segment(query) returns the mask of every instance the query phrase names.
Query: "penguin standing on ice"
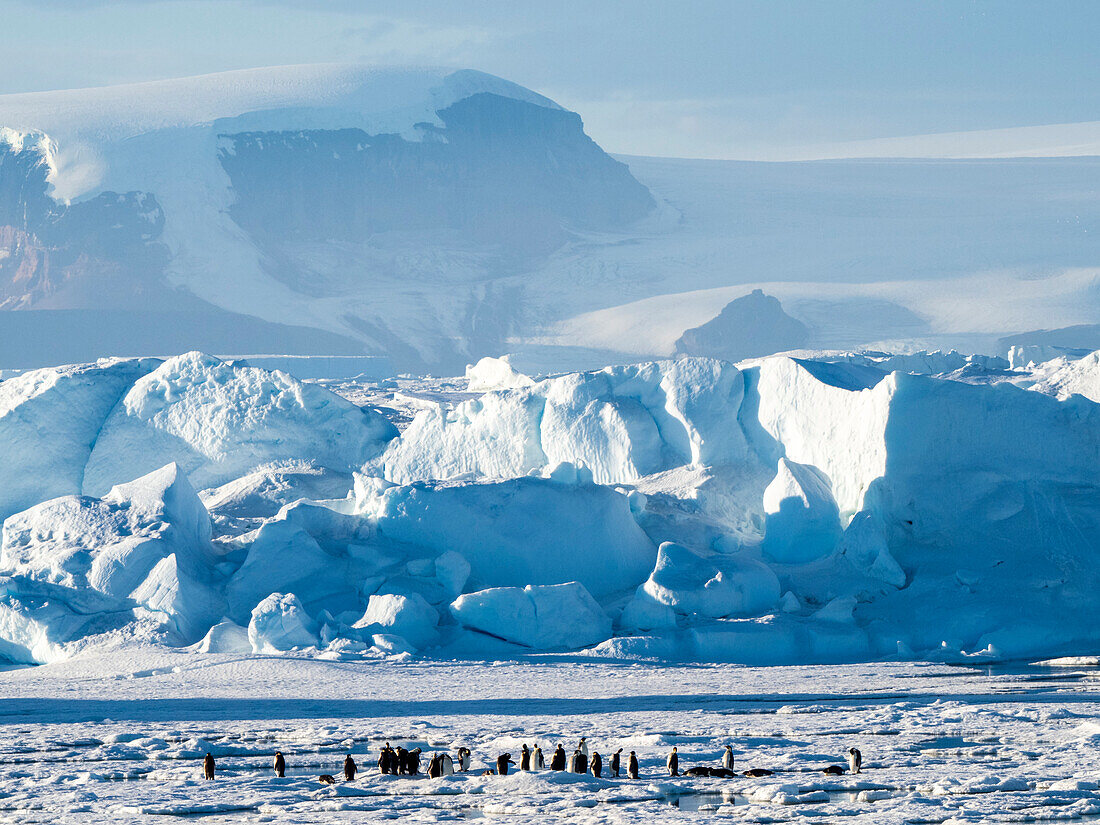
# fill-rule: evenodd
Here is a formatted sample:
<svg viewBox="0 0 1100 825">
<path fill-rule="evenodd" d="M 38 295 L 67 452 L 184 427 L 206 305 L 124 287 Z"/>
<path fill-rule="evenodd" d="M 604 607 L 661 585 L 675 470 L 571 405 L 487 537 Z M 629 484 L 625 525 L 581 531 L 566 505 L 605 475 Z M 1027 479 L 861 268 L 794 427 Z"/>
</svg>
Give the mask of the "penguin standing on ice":
<svg viewBox="0 0 1100 825">
<path fill-rule="evenodd" d="M 588 757 L 586 757 L 579 747 L 573 751 L 573 757 L 571 767 L 573 773 L 588 773 Z"/>
<path fill-rule="evenodd" d="M 407 762 L 408 768 L 408 774 L 413 775 L 418 775 L 419 773 L 420 760 L 422 749 L 418 747 L 413 750 L 408 752 Z"/>
<path fill-rule="evenodd" d="M 356 763 L 349 752 L 346 757 L 344 764 L 344 772 L 345 780 L 350 782 L 354 780 L 358 769 Z"/>
<path fill-rule="evenodd" d="M 497 774 L 501 776 L 508 776 L 509 764 L 515 764 L 511 757 L 510 753 L 505 753 L 500 755 L 499 755 L 496 761 Z"/>
<path fill-rule="evenodd" d="M 459 770 L 466 773 L 470 768 L 471 764 L 471 752 L 469 748 L 463 747 L 458 747 L 457 752 L 459 759 Z"/>
<path fill-rule="evenodd" d="M 397 770 L 394 772 L 403 775 L 408 772 L 408 763 L 409 753 L 407 749 L 399 746 L 396 751 L 397 755 Z"/>
<path fill-rule="evenodd" d="M 586 759 L 589 757 L 589 749 L 586 741 L 586 737 L 581 736 L 577 749 L 584 755 Z"/>
<path fill-rule="evenodd" d="M 594 751 L 590 761 L 590 771 L 593 776 L 600 779 L 602 772 L 602 759 L 599 753 Z"/>
<path fill-rule="evenodd" d="M 208 752 L 205 757 L 203 763 L 204 776 L 206 780 L 214 780 L 215 776 L 215 762 L 211 753 Z"/>
<path fill-rule="evenodd" d="M 274 761 L 274 771 L 277 777 L 281 778 L 285 777 L 285 762 L 284 757 L 281 751 L 276 751 Z"/>
<path fill-rule="evenodd" d="M 639 766 L 635 751 L 631 751 L 629 755 L 628 766 L 628 778 L 633 779 L 638 779 L 639 775 Z"/>
<path fill-rule="evenodd" d="M 561 743 L 559 743 L 552 757 L 551 764 L 551 770 L 558 771 L 564 771 L 566 768 L 566 754 Z"/>
<path fill-rule="evenodd" d="M 449 753 L 443 752 L 445 753 L 440 754 L 440 774 L 444 776 L 452 775 L 455 773 L 453 760 Z M 467 760 L 469 753 L 467 750 Z"/>
<path fill-rule="evenodd" d="M 438 778 L 441 774 L 441 761 L 440 754 L 433 754 L 428 762 L 427 771 L 427 776 L 430 778 Z"/>
<path fill-rule="evenodd" d="M 613 777 L 618 778 L 620 774 L 620 759 L 623 748 L 619 748 L 611 757 L 610 768 Z"/>
<path fill-rule="evenodd" d="M 730 745 L 726 745 L 725 750 L 721 758 L 721 767 L 728 770 L 733 770 L 734 766 L 734 755 Z"/>
<path fill-rule="evenodd" d="M 543 770 L 545 767 L 545 763 L 543 753 L 538 744 L 536 743 L 532 752 L 531 761 L 531 768 L 535 771 Z"/>
<path fill-rule="evenodd" d="M 531 753 L 525 742 L 522 746 L 521 750 L 520 771 L 531 771 Z"/>
<path fill-rule="evenodd" d="M 666 765 L 670 776 L 675 777 L 679 775 L 678 764 L 678 757 L 677 748 L 674 746 L 667 758 Z"/>
<path fill-rule="evenodd" d="M 848 760 L 851 774 L 859 774 L 861 771 L 862 756 L 860 751 L 854 747 L 849 749 L 849 755 Z"/>
</svg>

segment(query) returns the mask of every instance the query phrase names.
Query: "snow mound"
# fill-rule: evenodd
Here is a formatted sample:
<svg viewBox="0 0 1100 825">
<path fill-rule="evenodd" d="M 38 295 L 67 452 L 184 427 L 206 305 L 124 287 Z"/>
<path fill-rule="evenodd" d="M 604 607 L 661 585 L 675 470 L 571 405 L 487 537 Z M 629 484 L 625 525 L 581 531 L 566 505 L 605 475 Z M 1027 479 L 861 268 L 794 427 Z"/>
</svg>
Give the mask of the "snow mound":
<svg viewBox="0 0 1100 825">
<path fill-rule="evenodd" d="M 741 405 L 742 375 L 733 365 L 709 359 L 691 359 L 617 367 L 544 380 L 524 389 L 491 392 L 448 410 L 438 407 L 419 412 L 402 439 L 393 442 L 377 463 L 384 477 L 394 482 L 453 478 L 471 473 L 489 478 L 516 476 L 568 462 L 590 469 L 596 483 L 619 483 L 685 464 L 726 464 L 741 462 L 749 451 L 739 427 L 729 425 L 728 412 Z"/>
<path fill-rule="evenodd" d="M 353 474 L 302 463 L 290 466 L 260 469 L 213 489 L 203 491 L 200 495 L 206 507 L 214 514 L 236 518 L 269 518 L 275 516 L 283 506 L 304 499 L 316 501 L 346 498 L 353 486 Z"/>
<path fill-rule="evenodd" d="M 134 603 L 138 610 L 166 619 L 185 641 L 201 636 L 221 607 L 212 570 L 211 531 L 209 515 L 176 465 L 169 465 L 134 481 L 113 488 L 105 498 L 66 496 L 48 501 L 8 518 L 4 523 L 0 571 L 7 575 L 57 585 L 77 592 L 91 590 L 124 603 Z"/>
<path fill-rule="evenodd" d="M 1100 404 L 1100 351 L 1096 351 L 1074 360 L 1061 357 L 1042 364 L 1032 370 L 1033 383 L 1029 389 L 1064 400 L 1076 393 Z"/>
<path fill-rule="evenodd" d="M 357 510 L 371 519 L 381 537 L 395 543 L 420 547 L 437 554 L 449 550 L 460 554 L 470 565 L 470 587 L 500 587 L 580 581 L 597 598 L 638 585 L 650 571 L 655 555 L 654 545 L 634 520 L 626 495 L 583 479 L 571 483 L 531 476 L 502 481 L 469 483 L 424 482 L 402 486 L 387 485 L 379 480 L 366 480 L 357 487 Z"/>
<path fill-rule="evenodd" d="M 0 383 L 0 455 L 4 456 L 0 470 L 0 519 L 50 498 L 80 493 L 84 469 L 104 422 L 121 398 L 138 378 L 155 368 L 158 362 L 150 358 L 27 371 Z"/>
<path fill-rule="evenodd" d="M 611 636 L 611 621 L 585 587 L 577 581 L 556 585 L 492 588 L 460 596 L 451 606 L 451 612 L 463 626 L 538 650 L 585 648 L 605 640 Z"/>
<path fill-rule="evenodd" d="M 257 605 L 252 612 L 247 632 L 253 653 L 268 654 L 316 646 L 319 641 L 316 624 L 306 612 L 298 598 L 293 594 L 273 593 Z"/>
<path fill-rule="evenodd" d="M 533 386 L 535 382 L 529 377 L 518 372 L 512 367 L 508 355 L 497 358 L 485 357 L 481 359 L 474 365 L 467 365 L 465 376 L 468 383 L 468 390 L 472 392 L 481 392 L 500 389 L 513 389 Z"/>
<path fill-rule="evenodd" d="M 212 626 L 197 646 L 198 651 L 204 653 L 229 653 L 233 654 L 252 653 L 253 649 L 248 633 L 248 629 L 227 620 L 218 623 Z"/>
<path fill-rule="evenodd" d="M 397 430 L 378 413 L 358 407 L 316 385 L 302 383 L 284 373 L 233 365 L 194 351 L 165 361 L 160 367 L 136 381 L 105 422 L 85 467 L 83 489 L 86 494 L 102 494 L 112 485 L 173 461 L 179 465 L 198 489 L 221 485 L 270 462 L 294 459 L 311 460 L 332 470 L 348 472 L 376 455 Z"/>
<path fill-rule="evenodd" d="M 407 595 L 381 594 L 371 595 L 364 616 L 353 626 L 371 636 L 378 634 L 400 636 L 413 647 L 419 649 L 430 645 L 438 640 L 437 626 L 440 618 L 439 613 L 419 594 L 411 593 Z"/>
<path fill-rule="evenodd" d="M 671 614 L 712 618 L 746 615 L 759 615 L 775 607 L 780 597 L 779 579 L 768 566 L 743 554 L 703 556 L 677 544 L 666 542 L 659 549 L 656 565 L 648 580 L 639 587 L 632 601 L 624 611 L 621 621 L 624 626 L 640 631 L 672 626 Z"/>
</svg>

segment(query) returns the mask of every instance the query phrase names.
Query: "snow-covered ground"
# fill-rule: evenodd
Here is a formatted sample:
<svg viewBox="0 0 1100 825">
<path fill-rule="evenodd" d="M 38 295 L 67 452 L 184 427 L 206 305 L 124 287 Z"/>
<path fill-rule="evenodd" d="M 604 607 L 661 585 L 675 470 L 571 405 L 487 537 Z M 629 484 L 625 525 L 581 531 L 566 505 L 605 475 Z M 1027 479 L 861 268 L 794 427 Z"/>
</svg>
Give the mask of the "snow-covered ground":
<svg viewBox="0 0 1100 825">
<path fill-rule="evenodd" d="M 346 662 L 298 657 L 204 656 L 160 650 L 131 651 L 0 673 L 0 817 L 14 823 L 295 822 L 299 823 L 450 822 L 472 819 L 536 822 L 813 822 L 894 823 L 1083 821 L 1100 818 L 1100 686 L 1095 669 L 1083 665 L 998 671 L 917 664 L 750 668 L 722 665 L 680 667 L 544 656 L 493 662 Z M 560 741 L 571 751 L 581 735 L 605 759 L 603 779 L 548 771 L 504 777 L 479 775 L 501 754 L 538 743 L 547 753 Z M 438 779 L 380 776 L 375 766 L 379 748 L 386 742 L 431 753 L 466 746 L 473 750 L 471 773 Z M 737 771 L 760 767 L 775 772 L 763 778 L 670 778 L 663 763 L 674 745 L 682 767 L 716 765 L 726 744 L 732 747 Z M 639 780 L 607 778 L 609 757 L 619 747 L 639 755 Z M 862 774 L 824 775 L 826 765 L 845 765 L 850 746 L 863 752 Z M 363 773 L 352 783 L 341 780 L 344 754 L 352 752 Z M 207 751 L 217 759 L 217 780 L 203 781 L 200 762 Z M 277 780 L 270 767 L 275 749 L 285 753 L 289 775 Z M 334 787 L 317 783 L 324 772 L 341 778 Z"/>
</svg>

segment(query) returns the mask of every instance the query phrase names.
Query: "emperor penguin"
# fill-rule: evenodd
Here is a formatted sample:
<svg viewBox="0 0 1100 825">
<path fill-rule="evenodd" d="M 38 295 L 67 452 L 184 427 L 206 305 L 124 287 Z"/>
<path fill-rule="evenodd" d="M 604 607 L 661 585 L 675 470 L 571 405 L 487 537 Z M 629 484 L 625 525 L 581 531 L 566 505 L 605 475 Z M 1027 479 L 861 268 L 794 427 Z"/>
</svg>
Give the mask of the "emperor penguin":
<svg viewBox="0 0 1100 825">
<path fill-rule="evenodd" d="M 408 772 L 412 775 L 418 775 L 419 773 L 420 759 L 422 752 L 421 748 L 418 747 L 408 752 Z"/>
<path fill-rule="evenodd" d="M 587 756 L 578 749 L 576 752 L 576 759 L 575 772 L 581 774 L 586 774 L 588 771 L 588 766 L 589 760 Z"/>
<path fill-rule="evenodd" d="M 455 774 L 453 760 L 449 753 L 444 752 L 440 756 L 440 775 L 447 776 Z"/>
<path fill-rule="evenodd" d="M 203 761 L 203 766 L 204 776 L 206 780 L 213 780 L 215 777 L 215 762 L 211 753 L 207 752 Z"/>
<path fill-rule="evenodd" d="M 469 748 L 463 747 L 458 747 L 457 752 L 459 759 L 459 768 L 462 772 L 466 772 L 470 769 L 471 763 L 471 752 Z"/>
<path fill-rule="evenodd" d="M 427 776 L 430 778 L 438 778 L 441 774 L 441 755 L 437 753 L 432 755 L 429 760 L 427 768 Z"/>
<path fill-rule="evenodd" d="M 531 768 L 535 771 L 543 770 L 545 767 L 545 763 L 543 753 L 538 744 L 536 743 L 532 752 L 531 759 Z"/>
<path fill-rule="evenodd" d="M 285 760 L 281 751 L 276 751 L 273 765 L 276 776 L 280 778 L 285 777 Z"/>
<path fill-rule="evenodd" d="M 628 778 L 633 779 L 638 779 L 639 773 L 639 769 L 638 762 L 635 751 L 631 751 L 629 755 L 628 766 Z"/>
<path fill-rule="evenodd" d="M 586 741 L 586 737 L 581 736 L 577 750 L 579 750 L 587 759 L 589 755 L 589 749 Z"/>
<path fill-rule="evenodd" d="M 593 776 L 600 779 L 602 772 L 602 759 L 599 753 L 595 751 L 593 751 L 590 763 L 590 771 Z"/>
<path fill-rule="evenodd" d="M 525 742 L 521 747 L 520 771 L 531 771 L 531 753 Z"/>
<path fill-rule="evenodd" d="M 397 755 L 397 770 L 393 772 L 404 775 L 408 772 L 408 761 L 409 753 L 407 749 L 399 746 L 396 751 Z"/>
<path fill-rule="evenodd" d="M 566 768 L 566 753 L 561 743 L 559 743 L 553 754 L 551 762 L 551 769 L 555 771 L 564 771 Z"/>
<path fill-rule="evenodd" d="M 670 776 L 674 777 L 679 775 L 678 764 L 678 757 L 677 748 L 674 746 L 667 758 L 666 765 Z"/>
<path fill-rule="evenodd" d="M 725 745 L 725 750 L 721 758 L 721 767 L 722 767 L 728 770 L 732 770 L 734 766 L 734 755 L 732 751 L 732 747 L 729 745 Z"/>
<path fill-rule="evenodd" d="M 580 754 L 581 756 L 579 749 L 573 752 L 568 761 L 568 772 L 573 773 L 577 773 L 577 767 Z"/>
<path fill-rule="evenodd" d="M 336 779 L 332 776 L 327 774 L 323 774 L 318 777 L 318 781 L 322 784 L 327 785 L 336 785 Z"/>
<path fill-rule="evenodd" d="M 861 771 L 862 756 L 860 751 L 853 747 L 848 750 L 849 755 L 848 760 L 851 774 L 859 774 Z"/>
<path fill-rule="evenodd" d="M 620 759 L 623 748 L 620 748 L 612 755 L 611 760 L 610 767 L 612 774 L 615 778 L 618 778 L 620 774 Z"/>
<path fill-rule="evenodd" d="M 511 757 L 510 753 L 505 753 L 498 756 L 496 762 L 497 774 L 501 776 L 508 776 L 509 764 L 515 764 Z"/>
<path fill-rule="evenodd" d="M 345 780 L 350 782 L 354 780 L 357 772 L 357 765 L 349 752 L 346 756 L 344 764 L 344 772 Z"/>
</svg>

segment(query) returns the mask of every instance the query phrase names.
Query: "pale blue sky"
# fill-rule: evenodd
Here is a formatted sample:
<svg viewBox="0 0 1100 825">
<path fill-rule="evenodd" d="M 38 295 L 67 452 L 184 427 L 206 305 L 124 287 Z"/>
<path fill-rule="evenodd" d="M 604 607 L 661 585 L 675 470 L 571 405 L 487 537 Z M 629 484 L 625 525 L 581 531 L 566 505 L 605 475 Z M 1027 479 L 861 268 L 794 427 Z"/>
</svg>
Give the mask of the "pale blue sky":
<svg viewBox="0 0 1100 825">
<path fill-rule="evenodd" d="M 856 139 L 1100 119 L 1100 1 L 1078 0 L 672 0 L 525 2 L 521 0 L 403 0 L 399 2 L 263 0 L 0 0 L 0 93 L 74 87 L 170 77 L 257 66 L 328 61 L 447 65 L 482 69 L 533 88 L 580 112 L 591 135 L 611 152 L 736 158 L 768 146 L 795 146 Z"/>
</svg>

